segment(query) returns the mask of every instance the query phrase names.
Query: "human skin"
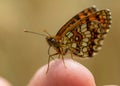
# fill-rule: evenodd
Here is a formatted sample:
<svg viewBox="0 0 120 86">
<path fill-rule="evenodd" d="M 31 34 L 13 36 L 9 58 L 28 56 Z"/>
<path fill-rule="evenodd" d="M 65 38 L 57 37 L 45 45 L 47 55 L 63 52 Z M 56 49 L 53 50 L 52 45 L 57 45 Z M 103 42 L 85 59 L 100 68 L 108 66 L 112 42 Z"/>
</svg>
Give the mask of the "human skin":
<svg viewBox="0 0 120 86">
<path fill-rule="evenodd" d="M 89 70 L 85 67 L 77 62 L 70 59 L 65 59 L 65 66 L 62 60 L 60 59 L 56 59 L 58 60 L 55 60 L 50 63 L 50 67 L 48 72 L 47 73 L 46 75 L 47 65 L 44 66 L 39 70 L 37 72 L 34 76 L 30 82 L 28 86 L 96 86 L 95 83 L 94 77 L 93 76 Z"/>
<path fill-rule="evenodd" d="M 73 59 L 65 59 L 64 62 L 65 60 L 65 64 L 62 62 L 64 61 L 60 59 L 55 59 L 57 60 L 54 60 L 50 62 L 50 66 L 48 71 L 46 74 L 47 66 L 47 65 L 44 66 L 39 69 L 38 70 L 34 75 L 33 78 L 32 78 L 27 86 L 96 86 L 95 83 L 95 82 L 94 78 L 92 74 L 86 67 L 81 64 L 77 62 L 72 60 Z M 1 86 L 10 86 L 9 84 L 7 85 L 0 85 Z M 9 82 L 5 82 L 3 83 L 7 83 Z"/>
<path fill-rule="evenodd" d="M 8 81 L 1 77 L 0 78 L 0 86 L 12 86 Z"/>
</svg>

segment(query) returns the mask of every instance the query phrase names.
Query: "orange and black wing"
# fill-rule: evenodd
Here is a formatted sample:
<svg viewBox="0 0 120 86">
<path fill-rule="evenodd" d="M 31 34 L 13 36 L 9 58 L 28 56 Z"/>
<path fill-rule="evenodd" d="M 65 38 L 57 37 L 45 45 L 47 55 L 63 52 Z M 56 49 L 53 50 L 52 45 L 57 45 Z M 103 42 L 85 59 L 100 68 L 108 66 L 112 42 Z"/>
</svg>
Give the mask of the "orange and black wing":
<svg viewBox="0 0 120 86">
<path fill-rule="evenodd" d="M 74 54 L 80 57 L 91 57 L 97 52 L 100 50 L 103 43 L 104 38 L 108 32 L 111 26 L 111 12 L 108 10 L 102 10 L 98 11 L 94 10 L 97 8 L 88 8 L 86 12 L 85 10 L 81 12 L 74 17 L 60 29 L 56 36 L 59 36 L 62 43 L 63 44 L 68 47 L 69 50 Z M 89 13 L 88 9 L 95 9 L 93 10 L 95 11 L 91 10 L 92 12 Z M 83 15 L 83 17 L 80 16 Z"/>
<path fill-rule="evenodd" d="M 60 36 L 62 39 L 62 35 L 63 37 L 68 30 L 69 32 L 69 27 L 71 27 L 71 25 L 72 25 L 78 21 L 79 21 L 84 18 L 96 12 L 97 11 L 96 6 L 91 6 L 93 7 L 87 8 L 85 9 L 76 15 L 72 18 L 64 25 L 63 25 L 56 35 L 56 36 Z"/>
</svg>

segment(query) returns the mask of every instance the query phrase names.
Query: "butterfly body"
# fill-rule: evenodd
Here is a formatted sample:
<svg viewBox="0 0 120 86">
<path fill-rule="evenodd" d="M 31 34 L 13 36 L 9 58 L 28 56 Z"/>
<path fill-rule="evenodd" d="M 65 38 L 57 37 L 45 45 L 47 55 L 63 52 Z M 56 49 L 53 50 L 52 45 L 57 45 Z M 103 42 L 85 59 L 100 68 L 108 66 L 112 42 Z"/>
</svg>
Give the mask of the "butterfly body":
<svg viewBox="0 0 120 86">
<path fill-rule="evenodd" d="M 67 45 L 63 44 L 62 40 L 59 39 L 59 37 L 56 37 L 56 36 L 55 37 L 48 37 L 46 39 L 50 47 L 53 47 L 56 50 L 57 54 L 62 54 L 62 55 L 65 55 L 67 52 L 68 51 Z M 59 40 L 58 40 L 59 39 Z"/>
</svg>

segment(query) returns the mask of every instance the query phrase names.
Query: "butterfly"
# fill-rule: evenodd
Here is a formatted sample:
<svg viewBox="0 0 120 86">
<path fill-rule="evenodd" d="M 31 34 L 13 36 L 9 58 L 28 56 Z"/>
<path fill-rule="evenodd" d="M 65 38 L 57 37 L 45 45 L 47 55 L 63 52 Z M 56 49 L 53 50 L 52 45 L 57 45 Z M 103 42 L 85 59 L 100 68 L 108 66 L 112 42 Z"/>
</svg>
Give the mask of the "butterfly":
<svg viewBox="0 0 120 86">
<path fill-rule="evenodd" d="M 59 56 L 61 55 L 64 62 L 64 58 L 63 56 L 67 54 L 68 50 L 71 54 L 71 58 L 73 54 L 74 55 L 75 55 L 82 58 L 89 57 L 93 57 L 101 48 L 101 47 L 103 44 L 104 39 L 109 31 L 111 26 L 112 21 L 111 14 L 110 10 L 108 9 L 98 10 L 95 5 L 91 7 L 87 8 L 77 14 L 69 20 L 66 24 L 62 26 L 55 36 L 52 36 L 50 35 L 46 37 L 47 42 L 51 48 L 52 46 L 56 51 L 56 53 L 50 55 L 48 50 L 49 57 L 48 62 L 48 68 L 49 70 L 49 66 L 50 58 L 52 58 L 52 56 L 59 55 Z"/>
</svg>

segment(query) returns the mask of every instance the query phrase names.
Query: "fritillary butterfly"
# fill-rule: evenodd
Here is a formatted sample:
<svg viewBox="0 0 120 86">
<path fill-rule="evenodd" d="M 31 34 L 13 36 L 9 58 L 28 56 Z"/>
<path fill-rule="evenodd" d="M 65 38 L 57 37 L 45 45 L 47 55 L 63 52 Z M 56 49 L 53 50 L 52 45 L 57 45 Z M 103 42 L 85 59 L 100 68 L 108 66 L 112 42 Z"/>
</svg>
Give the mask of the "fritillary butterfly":
<svg viewBox="0 0 120 86">
<path fill-rule="evenodd" d="M 92 6 L 92 7 L 85 9 L 76 15 L 72 18 L 59 30 L 55 36 L 47 36 L 46 39 L 50 47 L 53 47 L 56 51 L 56 53 L 51 55 L 49 55 L 48 64 L 48 68 L 49 70 L 49 66 L 50 58 L 55 55 L 61 55 L 63 60 L 64 61 L 63 55 L 64 56 L 69 51 L 71 52 L 71 56 L 73 54 L 80 57 L 84 58 L 85 57 L 91 57 L 93 56 L 100 50 L 103 43 L 105 37 L 107 33 L 108 33 L 111 26 L 112 21 L 111 17 L 111 13 L 110 10 L 106 9 L 102 10 L 98 10 L 95 6 Z"/>
</svg>

